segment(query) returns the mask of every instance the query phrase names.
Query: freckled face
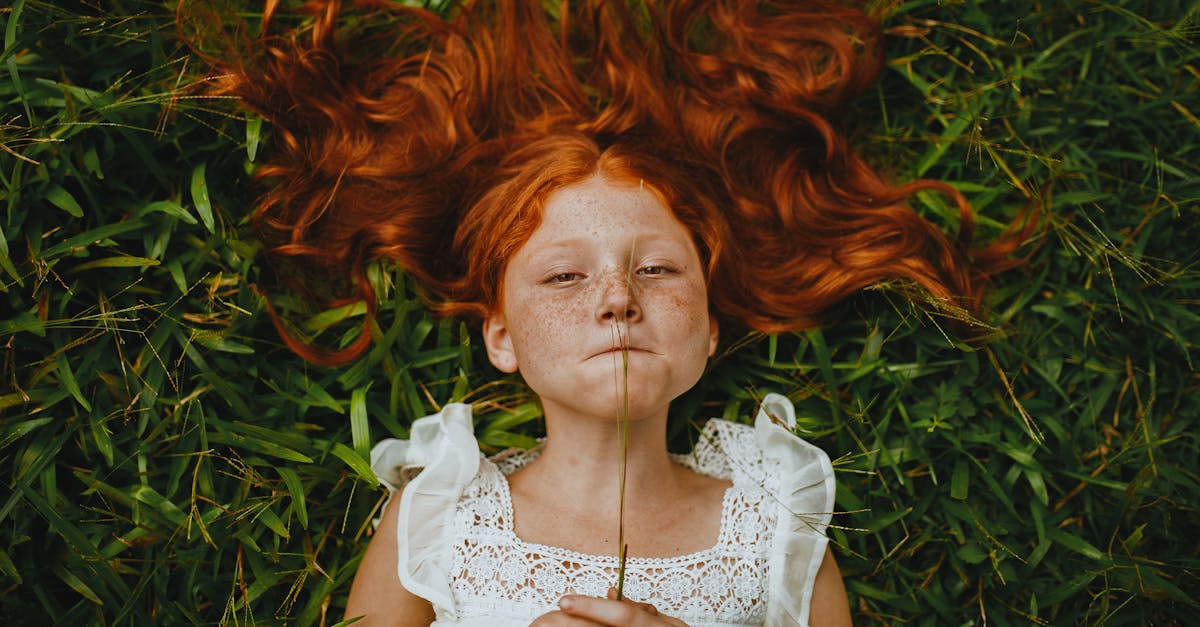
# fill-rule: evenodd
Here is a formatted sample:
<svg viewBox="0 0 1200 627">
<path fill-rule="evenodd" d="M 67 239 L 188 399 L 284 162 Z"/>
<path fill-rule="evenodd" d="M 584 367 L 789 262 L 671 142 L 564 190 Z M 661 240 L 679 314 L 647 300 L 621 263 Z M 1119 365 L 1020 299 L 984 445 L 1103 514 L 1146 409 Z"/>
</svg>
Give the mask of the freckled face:
<svg viewBox="0 0 1200 627">
<path fill-rule="evenodd" d="M 717 344 L 717 324 L 710 318 L 702 265 L 691 236 L 654 193 L 635 184 L 613 182 L 599 175 L 558 190 L 547 199 L 541 225 L 510 260 L 503 279 L 504 305 L 484 322 L 484 337 L 492 363 L 505 372 L 519 371 L 539 396 L 548 415 L 563 412 L 614 419 L 623 401 L 624 367 L 620 345 L 627 344 L 630 419 L 639 419 L 665 412 L 668 403 L 695 384 Z"/>
</svg>

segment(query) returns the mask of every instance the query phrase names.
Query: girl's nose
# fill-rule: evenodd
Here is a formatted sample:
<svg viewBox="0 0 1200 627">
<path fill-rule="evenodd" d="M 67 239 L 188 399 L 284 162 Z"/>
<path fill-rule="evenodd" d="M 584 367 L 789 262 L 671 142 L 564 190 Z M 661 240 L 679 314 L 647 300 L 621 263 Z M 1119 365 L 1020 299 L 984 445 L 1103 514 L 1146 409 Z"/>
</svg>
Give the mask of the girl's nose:
<svg viewBox="0 0 1200 627">
<path fill-rule="evenodd" d="M 641 318 L 641 310 L 635 293 L 636 289 L 625 272 L 615 272 L 608 275 L 604 280 L 596 313 L 597 320 L 604 323 L 621 322 L 630 323 Z"/>
</svg>

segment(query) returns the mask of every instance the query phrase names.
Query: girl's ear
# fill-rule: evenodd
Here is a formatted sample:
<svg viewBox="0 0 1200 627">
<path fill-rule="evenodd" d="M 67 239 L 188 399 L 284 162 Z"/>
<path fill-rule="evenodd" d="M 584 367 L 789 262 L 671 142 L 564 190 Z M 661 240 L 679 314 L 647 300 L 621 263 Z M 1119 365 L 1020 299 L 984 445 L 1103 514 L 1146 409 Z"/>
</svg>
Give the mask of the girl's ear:
<svg viewBox="0 0 1200 627">
<path fill-rule="evenodd" d="M 714 355 L 718 345 L 719 337 L 719 324 L 716 316 L 710 313 L 710 342 L 708 352 L 708 356 L 711 357 Z"/>
<path fill-rule="evenodd" d="M 483 338 L 490 362 L 498 369 L 506 373 L 512 373 L 518 371 L 518 364 L 504 316 L 500 313 L 494 313 L 485 318 L 483 325 Z"/>
</svg>

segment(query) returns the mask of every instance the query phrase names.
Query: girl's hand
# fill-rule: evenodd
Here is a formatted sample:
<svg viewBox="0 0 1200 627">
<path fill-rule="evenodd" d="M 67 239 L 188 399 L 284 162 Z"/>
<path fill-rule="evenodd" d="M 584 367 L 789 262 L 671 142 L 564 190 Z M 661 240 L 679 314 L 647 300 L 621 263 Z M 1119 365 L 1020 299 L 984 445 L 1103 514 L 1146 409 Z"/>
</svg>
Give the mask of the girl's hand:
<svg viewBox="0 0 1200 627">
<path fill-rule="evenodd" d="M 587 627 L 601 626 L 606 627 L 688 627 L 685 623 L 677 619 L 661 615 L 653 605 L 648 603 L 638 603 L 628 600 L 616 601 L 616 589 L 610 588 L 606 599 L 581 595 L 565 595 L 560 601 L 560 610 L 541 616 L 530 627 L 572 626 Z"/>
</svg>

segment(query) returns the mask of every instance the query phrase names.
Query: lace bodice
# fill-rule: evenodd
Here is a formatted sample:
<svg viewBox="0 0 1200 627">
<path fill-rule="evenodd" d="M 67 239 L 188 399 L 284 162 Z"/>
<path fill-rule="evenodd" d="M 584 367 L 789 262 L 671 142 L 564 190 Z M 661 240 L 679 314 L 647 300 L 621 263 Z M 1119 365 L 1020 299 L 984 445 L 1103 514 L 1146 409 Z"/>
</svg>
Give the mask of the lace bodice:
<svg viewBox="0 0 1200 627">
<path fill-rule="evenodd" d="M 616 582 L 618 558 L 614 555 L 589 555 L 562 548 L 524 542 L 513 531 L 513 508 L 506 475 L 536 459 L 541 449 L 507 451 L 489 459 L 478 455 L 467 406 L 451 406 L 413 426 L 413 441 L 386 440 L 372 451 L 372 466 L 390 488 L 412 476 L 404 469 L 424 466 L 402 493 L 398 532 L 400 538 L 399 577 L 407 589 L 432 601 L 438 618 L 434 625 L 527 626 L 533 619 L 556 608 L 559 597 L 571 593 L 601 596 Z M 733 482 L 723 499 L 720 529 L 716 543 L 708 549 L 670 558 L 628 558 L 624 591 L 630 599 L 654 604 L 660 611 L 694 627 L 806 624 L 813 580 L 825 550 L 824 531 L 832 510 L 833 479 L 828 457 L 775 422 L 794 424 L 792 405 L 775 394 L 766 399 L 755 428 L 716 419 L 708 422 L 693 453 L 675 459 L 698 472 Z M 462 451 L 469 438 L 475 452 Z"/>
<path fill-rule="evenodd" d="M 504 476 L 538 457 L 538 450 L 509 453 L 495 463 L 486 459 L 460 499 L 453 524 L 454 536 L 453 595 L 461 618 L 533 618 L 556 608 L 558 599 L 569 592 L 602 597 L 617 580 L 618 558 L 614 555 L 589 555 L 562 548 L 524 542 L 514 534 L 511 499 Z M 625 591 L 631 599 L 653 603 L 660 611 L 694 625 L 717 624 L 761 624 L 764 614 L 764 581 L 769 544 L 767 531 L 773 525 L 775 513 L 764 500 L 766 492 L 754 486 L 732 486 L 723 498 L 721 529 L 716 544 L 708 549 L 672 558 L 630 558 L 627 563 Z M 691 466 L 692 457 L 684 455 L 679 461 Z"/>
</svg>

